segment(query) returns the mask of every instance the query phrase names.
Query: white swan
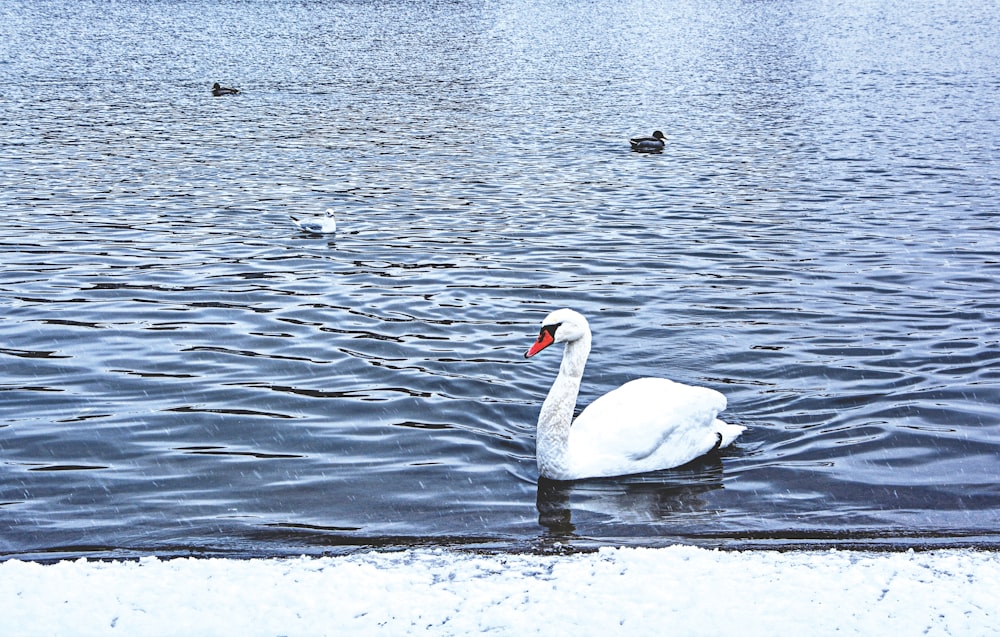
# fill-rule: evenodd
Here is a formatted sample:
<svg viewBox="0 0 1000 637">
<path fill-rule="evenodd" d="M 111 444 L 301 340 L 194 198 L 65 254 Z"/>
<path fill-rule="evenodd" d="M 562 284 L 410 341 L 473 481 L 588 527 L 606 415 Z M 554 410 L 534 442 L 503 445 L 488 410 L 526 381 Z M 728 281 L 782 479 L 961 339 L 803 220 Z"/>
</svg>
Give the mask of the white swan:
<svg viewBox="0 0 1000 637">
<path fill-rule="evenodd" d="M 727 406 L 723 394 L 709 388 L 689 386 L 660 378 L 642 378 L 631 381 L 595 400 L 571 423 L 583 372 L 591 347 L 591 333 L 587 320 L 575 310 L 561 309 L 551 313 L 544 320 L 537 340 L 525 354 L 527 359 L 554 343 L 566 343 L 560 370 L 541 408 L 537 422 L 536 453 L 540 476 L 556 480 L 565 480 L 635 474 L 680 466 L 717 448 L 727 446 L 746 428 L 725 423 L 715 416 Z"/>
<path fill-rule="evenodd" d="M 290 215 L 291 219 L 301 230 L 316 234 L 328 234 L 336 232 L 337 227 L 334 210 L 328 208 L 324 214 L 301 218 Z"/>
</svg>

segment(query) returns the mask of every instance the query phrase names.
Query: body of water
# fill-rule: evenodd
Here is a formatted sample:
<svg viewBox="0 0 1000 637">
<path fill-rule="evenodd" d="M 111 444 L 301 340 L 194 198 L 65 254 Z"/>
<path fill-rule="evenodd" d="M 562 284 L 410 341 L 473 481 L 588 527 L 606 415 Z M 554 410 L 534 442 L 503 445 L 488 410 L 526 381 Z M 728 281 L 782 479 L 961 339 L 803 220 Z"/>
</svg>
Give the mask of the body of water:
<svg viewBox="0 0 1000 637">
<path fill-rule="evenodd" d="M 1000 74 L 1000 8 L 980 1 L 458 1 L 6 0 L 0 4 L 0 518 L 0 557 L 320 553 L 361 545 L 470 544 L 523 548 L 614 543 L 661 545 L 680 540 L 730 546 L 819 544 L 1000 545 Z M 730 402 L 724 418 L 749 428 L 732 448 L 681 469 L 619 479 L 539 484 L 534 459 L 534 419 L 560 364 L 557 351 L 523 359 L 545 314 L 569 306 L 589 317 L 595 338 L 579 406 L 633 377 L 664 376 L 721 390 Z M 335 208 L 340 229 L 334 238 L 301 234 L 287 216 Z M 632 154 L 627 139 L 658 129 L 669 137 L 663 154 Z M 243 89 L 238 97 L 212 98 L 214 81 Z"/>
</svg>

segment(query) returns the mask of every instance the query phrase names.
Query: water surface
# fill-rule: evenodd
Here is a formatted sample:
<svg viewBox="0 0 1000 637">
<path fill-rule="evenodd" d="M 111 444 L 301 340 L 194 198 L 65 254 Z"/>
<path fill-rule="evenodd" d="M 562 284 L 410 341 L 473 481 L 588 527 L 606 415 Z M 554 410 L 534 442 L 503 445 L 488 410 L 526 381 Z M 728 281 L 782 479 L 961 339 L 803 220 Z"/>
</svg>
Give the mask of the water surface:
<svg viewBox="0 0 1000 637">
<path fill-rule="evenodd" d="M 325 552 L 360 545 L 467 543 L 516 548 L 616 543 L 998 545 L 1000 407 L 1000 255 L 997 219 L 1000 209 L 1000 16 L 990 2 L 914 2 L 459 2 L 15 1 L 0 5 L 0 319 L 0 552 L 3 556 Z M 595 333 L 580 405 L 636 376 L 662 376 L 718 389 L 728 396 L 727 420 L 749 427 L 736 446 L 688 467 L 640 476 L 563 485 L 537 481 L 533 421 L 560 362 L 554 350 L 527 362 L 522 357 L 546 312 L 566 305 L 587 314 Z M 299 233 L 287 214 L 337 209 L 340 232 L 333 238 Z M 664 129 L 669 149 L 658 156 L 630 153 L 626 138 Z M 214 81 L 243 89 L 235 98 L 212 98 Z"/>
</svg>

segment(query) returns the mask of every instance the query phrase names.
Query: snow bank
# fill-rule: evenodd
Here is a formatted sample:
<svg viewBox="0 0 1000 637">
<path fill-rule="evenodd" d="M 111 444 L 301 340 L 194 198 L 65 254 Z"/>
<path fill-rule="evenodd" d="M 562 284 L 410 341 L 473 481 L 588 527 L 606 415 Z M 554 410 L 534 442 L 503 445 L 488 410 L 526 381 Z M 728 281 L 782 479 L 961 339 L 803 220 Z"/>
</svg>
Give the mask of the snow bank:
<svg viewBox="0 0 1000 637">
<path fill-rule="evenodd" d="M 50 565 L 16 561 L 0 562 L 0 635 L 231 635 L 243 637 L 288 635 L 466 635 L 470 634 L 607 636 L 612 635 L 864 635 L 1000 635 L 1000 553 L 954 550 L 914 553 L 718 551 L 678 546 L 662 549 L 624 548 L 568 556 L 484 555 L 440 549 L 358 554 L 345 557 L 255 560 L 146 558 L 137 562 L 62 562 Z"/>
</svg>

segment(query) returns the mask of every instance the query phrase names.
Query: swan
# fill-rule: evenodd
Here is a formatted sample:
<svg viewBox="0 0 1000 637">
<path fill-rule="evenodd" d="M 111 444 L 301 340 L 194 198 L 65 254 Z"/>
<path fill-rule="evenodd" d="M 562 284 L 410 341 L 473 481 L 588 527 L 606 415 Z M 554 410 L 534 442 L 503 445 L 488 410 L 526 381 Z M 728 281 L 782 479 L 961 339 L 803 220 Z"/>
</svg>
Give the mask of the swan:
<svg viewBox="0 0 1000 637">
<path fill-rule="evenodd" d="M 639 152 L 657 152 L 662 151 L 665 147 L 665 136 L 660 130 L 652 132 L 652 136 L 648 137 L 633 138 L 629 140 L 631 145 L 632 150 Z"/>
<path fill-rule="evenodd" d="M 217 97 L 227 95 L 235 95 L 240 93 L 239 89 L 223 87 L 217 82 L 212 86 L 212 94 Z"/>
<path fill-rule="evenodd" d="M 715 417 L 726 408 L 726 397 L 713 389 L 685 385 L 661 378 L 642 378 L 631 381 L 595 400 L 571 423 L 585 365 L 591 349 L 591 330 L 584 316 L 572 309 L 559 309 L 544 318 L 537 340 L 523 356 L 530 358 L 554 343 L 566 343 L 559 372 L 541 408 L 537 421 L 536 450 L 539 476 L 555 480 L 568 480 L 636 474 L 680 466 L 718 448 L 729 446 L 746 428 L 725 423 Z"/>
<path fill-rule="evenodd" d="M 332 209 L 327 209 L 325 214 L 299 218 L 289 215 L 292 220 L 301 230 L 316 234 L 327 234 L 334 233 L 337 227 L 334 210 Z"/>
</svg>

